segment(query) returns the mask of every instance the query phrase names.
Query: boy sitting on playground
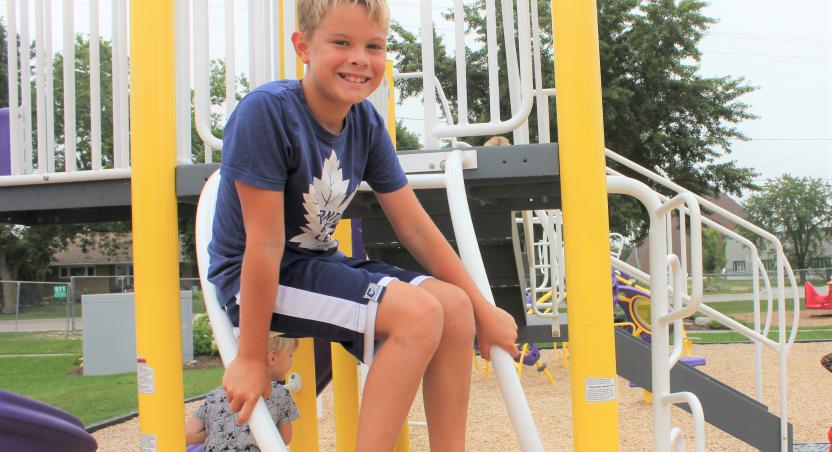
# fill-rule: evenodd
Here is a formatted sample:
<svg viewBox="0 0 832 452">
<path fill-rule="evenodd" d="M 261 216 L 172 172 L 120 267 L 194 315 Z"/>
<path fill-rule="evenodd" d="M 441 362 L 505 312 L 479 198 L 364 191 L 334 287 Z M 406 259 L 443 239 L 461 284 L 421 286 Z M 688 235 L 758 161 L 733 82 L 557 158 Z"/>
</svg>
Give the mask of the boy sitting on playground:
<svg viewBox="0 0 832 452">
<path fill-rule="evenodd" d="M 495 345 L 516 356 L 516 324 L 511 316 L 487 302 L 448 243 L 419 203 L 400 166 L 382 118 L 366 100 L 384 78 L 389 11 L 385 0 L 298 0 L 299 31 L 292 35 L 293 48 L 307 69 L 302 81 L 286 80 L 266 83 L 243 98 L 229 119 L 225 131 L 220 183 L 214 223 L 209 275 L 228 314 L 240 331 L 238 355 L 225 371 L 223 381 L 232 409 L 239 413 L 238 422 L 246 422 L 259 396 L 271 392 L 263 353 L 269 328 L 291 337 L 325 337 L 338 342 L 371 366 L 365 385 L 357 435 L 357 450 L 391 450 L 422 380 L 431 450 L 463 450 L 475 328 L 484 358 Z M 433 278 L 380 262 L 355 259 L 340 253 L 332 233 L 362 180 L 368 182 L 401 242 Z"/>
<path fill-rule="evenodd" d="M 225 390 L 221 387 L 210 391 L 204 402 L 189 419 L 186 424 L 186 444 L 203 444 L 206 452 L 223 450 L 246 451 L 259 451 L 248 425 L 239 425 L 235 422 L 237 417 L 232 410 Z M 298 410 L 288 390 L 279 382 L 284 380 L 292 364 L 292 356 L 298 345 L 298 339 L 288 338 L 272 333 L 268 339 L 266 358 L 268 375 L 271 380 L 269 397 L 264 401 L 285 445 L 289 443 L 292 437 L 292 427 L 291 422 L 299 417 Z"/>
</svg>

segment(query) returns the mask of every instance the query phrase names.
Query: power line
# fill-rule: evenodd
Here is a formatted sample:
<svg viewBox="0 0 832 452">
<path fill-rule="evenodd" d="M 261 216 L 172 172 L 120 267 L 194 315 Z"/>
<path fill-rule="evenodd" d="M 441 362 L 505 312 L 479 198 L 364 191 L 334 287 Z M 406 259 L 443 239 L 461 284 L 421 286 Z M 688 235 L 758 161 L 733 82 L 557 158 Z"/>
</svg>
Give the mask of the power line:
<svg viewBox="0 0 832 452">
<path fill-rule="evenodd" d="M 808 57 L 785 55 L 759 54 L 755 53 L 735 52 L 731 52 L 712 50 L 702 49 L 702 53 L 723 54 L 728 55 L 751 56 L 755 57 L 776 58 L 790 59 L 811 60 L 828 61 L 832 61 L 832 58 L 826 57 Z"/>
<path fill-rule="evenodd" d="M 713 37 L 737 39 L 760 40 L 764 41 L 781 42 L 800 43 L 825 46 L 832 45 L 832 40 L 804 38 L 780 36 L 747 34 L 740 33 L 720 32 L 707 32 L 706 34 Z"/>
</svg>

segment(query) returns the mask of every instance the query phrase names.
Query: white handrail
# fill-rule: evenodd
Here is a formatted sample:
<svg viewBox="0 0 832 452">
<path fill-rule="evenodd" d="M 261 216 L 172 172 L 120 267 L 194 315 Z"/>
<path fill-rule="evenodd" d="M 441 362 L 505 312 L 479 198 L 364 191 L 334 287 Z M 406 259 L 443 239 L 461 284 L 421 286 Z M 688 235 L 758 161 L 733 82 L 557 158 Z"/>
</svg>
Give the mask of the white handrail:
<svg viewBox="0 0 832 452">
<path fill-rule="evenodd" d="M 446 161 L 445 170 L 447 185 L 447 193 L 452 223 L 460 256 L 480 291 L 490 303 L 495 304 L 476 238 L 465 191 L 463 175 L 463 151 L 453 150 Z M 543 447 L 515 368 L 514 362 L 509 353 L 495 346 L 491 350 L 491 358 L 505 404 L 523 452 L 534 451 L 543 451 Z"/>
<path fill-rule="evenodd" d="M 521 0 L 517 7 L 519 40 L 523 49 L 520 55 L 520 72 L 521 102 L 510 119 L 503 121 L 498 117 L 492 117 L 488 123 L 441 125 L 435 125 L 436 103 L 434 96 L 425 95 L 424 101 L 425 135 L 425 148 L 437 148 L 437 139 L 442 138 L 499 134 L 514 130 L 521 126 L 527 119 L 532 107 L 534 96 L 532 76 L 530 21 L 529 0 Z M 426 0 L 421 3 L 422 8 L 421 23 L 422 72 L 432 76 L 423 78 L 423 93 L 434 93 L 436 83 L 434 79 L 435 71 L 433 44 L 433 26 L 430 12 L 432 1 Z M 505 1 L 503 18 L 506 38 L 507 56 L 510 60 L 511 50 L 514 45 L 514 37 L 508 40 L 508 29 L 513 30 L 513 1 Z M 499 88 L 490 81 L 489 91 L 493 91 Z M 517 84 L 511 82 L 511 72 L 509 68 L 509 88 Z M 512 13 L 506 14 L 506 9 Z"/>
<path fill-rule="evenodd" d="M 222 140 L 213 135 L 210 125 L 211 118 L 210 109 L 209 77 L 210 67 L 208 43 L 209 39 L 209 12 L 207 7 L 194 8 L 193 17 L 194 37 L 193 41 L 194 49 L 194 119 L 196 131 L 203 142 L 207 145 L 204 158 L 205 163 L 212 163 L 212 153 L 209 148 L 222 150 Z"/>
<path fill-rule="evenodd" d="M 220 181 L 220 174 L 217 170 L 209 178 L 204 185 L 197 208 L 195 238 L 200 279 L 205 305 L 224 366 L 228 366 L 236 356 L 238 346 L 230 320 L 219 304 L 215 287 L 207 278 L 210 259 L 208 253 L 208 245 L 212 238 L 212 227 L 216 204 L 216 199 Z M 261 396 L 258 400 L 249 420 L 249 425 L 258 447 L 263 451 L 272 452 L 288 452 L 265 404 Z"/>
<path fill-rule="evenodd" d="M 628 195 L 634 197 L 644 205 L 649 217 L 649 231 L 648 235 L 650 263 L 651 305 L 651 318 L 656 320 L 652 328 L 651 355 L 652 390 L 654 394 L 653 405 L 653 450 L 670 451 L 673 437 L 670 413 L 670 404 L 682 399 L 691 405 L 695 427 L 697 444 L 704 444 L 704 428 L 700 429 L 700 421 L 705 422 L 700 408 L 696 411 L 698 401 L 693 394 L 683 396 L 670 393 L 670 371 L 673 357 L 669 352 L 669 323 L 686 309 L 675 311 L 668 314 L 668 289 L 667 260 L 668 252 L 664 220 L 666 213 L 680 205 L 682 201 L 691 203 L 688 207 L 692 213 L 691 220 L 692 231 L 696 230 L 698 223 L 698 207 L 695 199 L 688 195 L 680 196 L 664 204 L 660 203 L 658 195 L 644 184 L 633 179 L 620 176 L 607 176 L 607 188 L 610 193 Z M 698 268 L 698 283 L 694 283 L 694 298 L 698 293 L 701 298 L 701 255 L 695 256 L 692 251 L 692 258 L 699 257 L 699 263 L 693 265 L 695 274 Z M 692 241 L 700 234 L 692 232 Z M 676 258 L 676 265 L 680 267 Z"/>
</svg>

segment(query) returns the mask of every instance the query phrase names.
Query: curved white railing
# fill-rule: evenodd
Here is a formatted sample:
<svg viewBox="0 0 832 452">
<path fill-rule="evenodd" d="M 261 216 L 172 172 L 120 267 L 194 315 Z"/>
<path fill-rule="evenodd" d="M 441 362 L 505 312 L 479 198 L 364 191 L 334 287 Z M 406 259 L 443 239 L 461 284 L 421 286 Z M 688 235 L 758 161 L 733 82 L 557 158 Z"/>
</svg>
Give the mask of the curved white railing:
<svg viewBox="0 0 832 452">
<path fill-rule="evenodd" d="M 212 237 L 212 228 L 220 179 L 220 174 L 218 170 L 209 177 L 204 185 L 197 209 L 195 239 L 201 286 L 206 308 L 210 322 L 224 366 L 228 366 L 233 361 L 237 354 L 238 346 L 231 322 L 218 300 L 215 287 L 207 278 L 209 263 L 208 245 Z M 264 401 L 261 397 L 256 404 L 249 421 L 249 425 L 258 447 L 263 451 L 274 452 L 288 452 L 288 448 L 284 444 Z"/>
<path fill-rule="evenodd" d="M 649 244 L 650 266 L 652 337 L 651 345 L 652 365 L 653 418 L 654 435 L 653 450 L 670 450 L 673 437 L 670 415 L 671 404 L 682 402 L 691 405 L 695 431 L 695 449 L 699 452 L 704 451 L 704 416 L 698 401 L 694 395 L 687 393 L 670 393 L 670 370 L 678 358 L 675 351 L 671 353 L 669 347 L 669 324 L 678 322 L 676 330 L 680 330 L 682 318 L 696 310 L 701 302 L 702 289 L 701 234 L 701 218 L 696 200 L 688 194 L 682 194 L 662 204 L 656 193 L 644 184 L 633 179 L 617 176 L 607 176 L 607 188 L 610 193 L 633 196 L 644 205 L 649 217 Z M 693 285 L 689 305 L 682 307 L 680 292 L 686 292 L 686 282 L 682 276 L 678 256 L 668 254 L 664 218 L 666 213 L 684 203 L 689 210 L 691 218 L 691 254 Z M 668 263 L 675 272 L 675 286 L 676 296 L 673 310 L 668 306 L 669 284 L 667 271 Z"/>
</svg>

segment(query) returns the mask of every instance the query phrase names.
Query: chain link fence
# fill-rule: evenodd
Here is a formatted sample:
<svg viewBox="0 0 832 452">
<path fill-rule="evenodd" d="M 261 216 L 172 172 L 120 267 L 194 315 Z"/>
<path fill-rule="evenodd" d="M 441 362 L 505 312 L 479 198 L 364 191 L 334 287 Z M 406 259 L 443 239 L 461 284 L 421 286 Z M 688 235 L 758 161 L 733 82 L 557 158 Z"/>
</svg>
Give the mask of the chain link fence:
<svg viewBox="0 0 832 452">
<path fill-rule="evenodd" d="M 81 303 L 84 295 L 133 292 L 134 288 L 133 276 L 73 276 L 66 282 L 0 281 L 0 333 L 34 332 L 39 331 L 59 331 L 69 335 L 80 331 L 83 327 Z M 193 314 L 204 313 L 205 308 L 198 278 L 180 278 L 180 289 L 191 291 L 193 295 Z"/>
</svg>

